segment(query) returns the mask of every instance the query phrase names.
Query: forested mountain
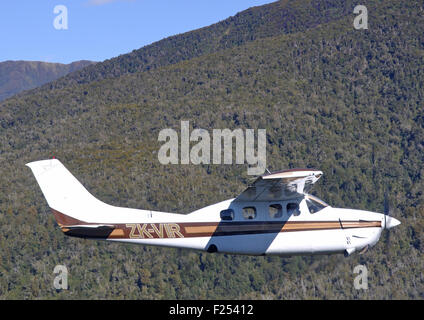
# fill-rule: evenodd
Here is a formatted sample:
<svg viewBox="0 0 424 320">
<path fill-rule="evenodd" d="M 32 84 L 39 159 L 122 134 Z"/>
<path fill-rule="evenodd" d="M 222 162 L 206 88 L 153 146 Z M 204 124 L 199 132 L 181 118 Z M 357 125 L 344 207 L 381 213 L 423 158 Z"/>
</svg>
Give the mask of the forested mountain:
<svg viewBox="0 0 424 320">
<path fill-rule="evenodd" d="M 91 66 L 56 81 L 7 100 L 0 104 L 0 298 L 24 298 L 203 299 L 207 298 L 224 299 L 251 298 L 266 299 L 371 299 L 424 298 L 423 260 L 424 194 L 424 97 L 424 9 L 422 1 L 361 1 L 368 9 L 368 30 L 356 30 L 353 26 L 353 2 L 343 1 L 296 0 L 279 2 L 251 9 L 216 25 L 162 41 L 129 54 Z M 65 237 L 57 227 L 40 190 L 25 163 L 54 156 L 60 159 L 95 196 L 113 205 L 185 213 L 215 202 L 231 198 L 243 190 L 249 178 L 244 165 L 161 165 L 157 159 L 159 131 L 165 128 L 179 129 L 181 120 L 189 120 L 192 128 L 250 128 L 267 130 L 267 166 L 272 170 L 299 167 L 313 167 L 323 171 L 324 175 L 313 191 L 334 207 L 350 207 L 382 212 L 384 192 L 388 192 L 393 215 L 403 223 L 391 231 L 390 239 L 385 232 L 379 243 L 363 255 L 298 257 L 248 257 L 99 242 Z M 53 268 L 59 264 L 67 265 L 69 273 L 69 290 L 53 290 Z M 368 290 L 354 290 L 354 266 L 364 264 L 368 270 Z M 216 45 L 227 35 L 234 37 L 231 45 Z M 145 62 L 146 52 L 156 52 Z"/>
<path fill-rule="evenodd" d="M 134 51 L 103 62 L 95 66 L 89 67 L 51 84 L 57 88 L 74 82 L 79 83 L 86 83 L 91 81 L 118 77 L 124 74 L 150 70 L 203 55 L 238 46 L 255 40 L 278 35 L 298 32 L 351 15 L 356 2 L 351 0 L 327 0 L 313 1 L 307 0 L 289 1 L 285 0 L 275 2 L 268 5 L 250 8 L 214 25 L 164 39 Z"/>
<path fill-rule="evenodd" d="M 95 62 L 81 60 L 69 64 L 53 63 L 34 61 L 8 61 L 0 62 L 0 101 L 1 101 L 19 92 L 37 87 L 62 77 L 67 74 L 81 69 Z"/>
</svg>

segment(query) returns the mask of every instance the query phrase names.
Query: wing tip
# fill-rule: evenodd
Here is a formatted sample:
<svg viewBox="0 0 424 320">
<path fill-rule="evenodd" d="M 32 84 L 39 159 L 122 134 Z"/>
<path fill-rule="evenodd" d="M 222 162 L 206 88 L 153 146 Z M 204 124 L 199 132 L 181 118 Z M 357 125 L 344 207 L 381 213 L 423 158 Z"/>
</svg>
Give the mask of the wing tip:
<svg viewBox="0 0 424 320">
<path fill-rule="evenodd" d="M 39 160 L 26 163 L 25 166 L 27 166 L 32 169 L 38 167 L 42 165 L 46 165 L 50 164 L 51 165 L 56 164 L 61 162 L 58 159 L 54 158 L 52 159 Z"/>
</svg>

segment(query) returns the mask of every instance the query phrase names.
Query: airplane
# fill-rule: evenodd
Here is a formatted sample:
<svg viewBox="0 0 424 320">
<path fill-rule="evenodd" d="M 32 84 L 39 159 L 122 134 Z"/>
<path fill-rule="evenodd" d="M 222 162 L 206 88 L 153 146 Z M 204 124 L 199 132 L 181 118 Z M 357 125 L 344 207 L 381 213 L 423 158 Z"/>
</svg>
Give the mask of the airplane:
<svg viewBox="0 0 424 320">
<path fill-rule="evenodd" d="M 322 171 L 310 169 L 291 169 L 265 174 L 258 177 L 237 197 L 208 206 L 188 214 L 180 214 L 118 207 L 107 204 L 94 197 L 65 167 L 57 158 L 28 163 L 61 230 L 68 236 L 137 244 L 189 249 L 230 254 L 286 256 L 343 253 L 346 257 L 357 251 L 364 252 L 377 243 L 384 229 L 390 229 L 400 224 L 400 221 L 388 215 L 369 211 L 335 208 L 309 193 L 313 185 L 323 175 Z"/>
</svg>

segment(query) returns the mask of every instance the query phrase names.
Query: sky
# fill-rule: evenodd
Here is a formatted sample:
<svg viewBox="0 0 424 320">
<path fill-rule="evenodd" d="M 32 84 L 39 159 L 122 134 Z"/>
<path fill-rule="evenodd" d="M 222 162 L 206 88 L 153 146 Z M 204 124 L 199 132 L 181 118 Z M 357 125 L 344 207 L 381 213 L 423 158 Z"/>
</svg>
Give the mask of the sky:
<svg viewBox="0 0 424 320">
<path fill-rule="evenodd" d="M 225 19 L 253 6 L 257 6 L 272 2 L 274 0 L 1 0 L 0 5 L 0 61 L 13 60 L 23 60 L 68 63 L 79 60 L 102 61 L 126 53 L 170 36 L 207 26 Z"/>
</svg>

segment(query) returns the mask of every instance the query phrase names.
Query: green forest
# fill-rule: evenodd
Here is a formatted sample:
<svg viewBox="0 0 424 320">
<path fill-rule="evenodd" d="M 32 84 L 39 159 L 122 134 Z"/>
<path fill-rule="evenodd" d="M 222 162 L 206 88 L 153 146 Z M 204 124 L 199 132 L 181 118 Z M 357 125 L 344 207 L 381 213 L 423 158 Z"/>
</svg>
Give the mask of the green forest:
<svg viewBox="0 0 424 320">
<path fill-rule="evenodd" d="M 368 30 L 357 30 L 353 27 L 355 0 L 285 0 L 247 10 L 211 26 L 165 39 L 122 56 L 89 66 L 39 88 L 23 92 L 0 103 L 0 299 L 420 299 L 424 297 L 423 259 L 424 207 L 424 7 L 423 1 L 373 0 L 360 2 L 368 8 Z M 63 236 L 26 162 L 56 157 L 99 199 L 112 205 L 169 212 L 188 213 L 204 206 L 234 197 L 244 190 L 251 179 L 244 165 L 161 165 L 156 154 L 162 144 L 157 136 L 164 127 L 179 130 L 181 120 L 189 120 L 191 128 L 267 129 L 267 167 L 271 170 L 305 167 L 322 170 L 324 174 L 311 192 L 335 207 L 344 207 L 383 212 L 384 193 L 388 192 L 392 215 L 401 221 L 401 225 L 383 234 L 377 245 L 363 254 L 282 257 L 228 255 L 87 240 Z M 69 273 L 69 290 L 53 289 L 55 265 L 66 265 Z M 354 269 L 360 263 L 368 268 L 368 290 L 354 289 Z"/>
</svg>

